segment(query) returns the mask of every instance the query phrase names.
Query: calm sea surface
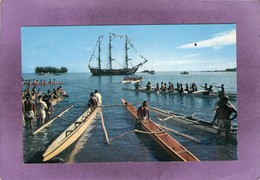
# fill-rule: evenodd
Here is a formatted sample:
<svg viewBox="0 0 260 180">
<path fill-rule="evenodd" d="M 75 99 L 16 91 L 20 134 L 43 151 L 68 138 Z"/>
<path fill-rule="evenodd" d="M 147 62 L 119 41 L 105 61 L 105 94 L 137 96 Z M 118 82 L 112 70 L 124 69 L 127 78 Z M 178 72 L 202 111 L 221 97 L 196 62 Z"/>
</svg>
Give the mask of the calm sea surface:
<svg viewBox="0 0 260 180">
<path fill-rule="evenodd" d="M 89 93 L 98 89 L 103 98 L 103 105 L 108 105 L 121 104 L 120 97 L 131 103 L 141 102 L 145 100 L 149 101 L 151 106 L 176 112 L 181 114 L 190 115 L 198 111 L 198 114 L 194 117 L 209 121 L 212 121 L 214 115 L 213 108 L 218 98 L 214 97 L 194 97 L 186 96 L 138 92 L 122 90 L 123 87 L 128 88 L 134 88 L 134 85 L 130 83 L 122 84 L 121 82 L 125 76 L 93 76 L 89 73 L 70 73 L 57 76 L 52 75 L 42 76 L 31 74 L 23 74 L 23 79 L 47 80 L 54 79 L 58 82 L 64 82 L 63 88 L 70 97 L 64 99 L 54 106 L 54 116 L 66 110 L 60 106 L 83 106 L 87 104 L 89 97 Z M 78 140 L 58 156 L 68 163 L 107 162 L 138 162 L 161 161 L 173 161 L 173 159 L 158 146 L 148 135 L 136 133 L 131 134 L 114 141 L 107 146 L 101 122 L 100 116 L 98 113 L 91 124 Z M 209 133 L 175 122 L 172 120 L 167 120 L 167 127 L 189 135 L 194 137 L 202 142 L 199 144 L 170 132 L 168 133 L 202 161 L 233 160 L 237 160 L 237 141 L 231 141 L 227 144 L 223 138 L 216 140 L 214 134 Z M 223 83 L 225 86 L 225 91 L 231 93 L 237 93 L 237 81 L 235 72 L 191 72 L 187 75 L 182 75 L 178 72 L 158 72 L 154 75 L 142 73 L 138 73 L 134 76 L 142 76 L 144 80 L 140 85 L 144 87 L 149 80 L 154 87 L 157 82 L 173 82 L 175 86 L 177 82 L 184 84 L 195 82 L 199 88 L 207 82 L 210 86 L 214 83 L 219 86 Z M 32 131 L 24 129 L 24 163 L 38 163 L 42 162 L 42 155 L 46 149 L 70 124 L 70 123 L 57 119 L 49 126 L 35 136 L 31 135 Z M 109 107 L 102 110 L 105 123 L 109 139 L 131 131 L 135 128 L 135 122 L 125 109 L 124 107 Z M 65 120 L 74 121 L 87 109 L 75 108 L 70 110 L 62 116 Z M 39 86 L 41 92 L 47 92 L 48 89 L 52 89 L 58 86 Z M 151 112 L 151 118 L 158 123 L 157 115 Z M 236 108 L 237 102 L 231 99 L 230 101 Z M 236 118 L 232 123 L 236 125 L 237 121 Z M 36 131 L 36 121 L 34 128 Z"/>
</svg>

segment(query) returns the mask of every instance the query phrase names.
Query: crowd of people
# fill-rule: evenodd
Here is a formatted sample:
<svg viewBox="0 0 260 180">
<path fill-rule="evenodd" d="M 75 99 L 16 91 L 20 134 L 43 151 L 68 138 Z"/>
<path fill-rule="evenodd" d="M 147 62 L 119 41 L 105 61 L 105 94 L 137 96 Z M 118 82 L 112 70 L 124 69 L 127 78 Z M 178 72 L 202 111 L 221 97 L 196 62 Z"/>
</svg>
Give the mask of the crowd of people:
<svg viewBox="0 0 260 180">
<path fill-rule="evenodd" d="M 36 117 L 37 121 L 37 125 L 38 127 L 44 124 L 44 123 L 46 119 L 50 119 L 52 114 L 53 114 L 53 109 L 52 104 L 55 99 L 57 99 L 62 98 L 65 94 L 61 85 L 57 89 L 53 87 L 53 91 L 49 90 L 47 92 L 44 96 L 40 93 L 38 92 L 37 94 L 36 89 L 36 87 L 33 87 L 31 91 L 28 87 L 23 92 L 23 98 L 25 98 L 22 108 L 26 127 L 32 129 L 33 127 L 33 121 Z M 37 99 L 34 102 L 33 99 Z"/>
<path fill-rule="evenodd" d="M 150 82 L 149 80 L 145 87 L 148 91 L 150 90 L 166 92 L 168 92 L 172 93 L 177 92 L 180 94 L 185 93 L 183 92 L 189 93 L 198 92 L 197 84 L 193 83 L 190 86 L 187 82 L 184 87 L 182 83 L 177 83 L 175 88 L 174 83 L 169 82 L 168 84 L 165 82 L 161 82 L 161 84 L 157 83 L 156 84 L 155 88 L 153 88 Z M 213 86 L 211 85 L 208 87 L 207 83 L 205 83 L 205 86 L 202 86 L 204 91 L 202 91 L 200 92 L 206 95 L 210 95 L 213 94 Z M 221 88 L 220 93 L 224 94 L 224 86 L 223 84 L 219 87 L 215 87 L 217 88 Z M 139 82 L 138 81 L 135 85 L 135 89 L 140 89 L 141 87 Z"/>
</svg>

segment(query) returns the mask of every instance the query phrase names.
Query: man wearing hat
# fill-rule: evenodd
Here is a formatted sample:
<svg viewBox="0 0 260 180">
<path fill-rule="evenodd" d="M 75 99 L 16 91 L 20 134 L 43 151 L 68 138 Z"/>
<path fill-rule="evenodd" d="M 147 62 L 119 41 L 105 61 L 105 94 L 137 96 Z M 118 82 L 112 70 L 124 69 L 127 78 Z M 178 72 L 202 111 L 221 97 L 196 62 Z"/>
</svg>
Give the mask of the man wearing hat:
<svg viewBox="0 0 260 180">
<path fill-rule="evenodd" d="M 148 102 L 146 101 L 144 101 L 142 106 L 139 107 L 137 113 L 138 117 L 138 121 L 140 121 L 140 122 L 144 120 L 146 120 L 146 118 L 150 119 L 150 115 L 148 107 Z"/>
<path fill-rule="evenodd" d="M 231 121 L 237 117 L 237 111 L 233 105 L 228 101 L 228 97 L 227 95 L 223 95 L 218 103 L 216 110 L 216 114 L 213 120 L 212 124 L 214 123 L 217 118 L 219 118 L 218 124 L 217 137 L 219 137 L 223 131 L 225 132 L 225 136 L 228 141 L 229 137 L 229 133 L 231 129 Z M 231 119 L 230 117 L 234 112 L 234 115 Z"/>
</svg>

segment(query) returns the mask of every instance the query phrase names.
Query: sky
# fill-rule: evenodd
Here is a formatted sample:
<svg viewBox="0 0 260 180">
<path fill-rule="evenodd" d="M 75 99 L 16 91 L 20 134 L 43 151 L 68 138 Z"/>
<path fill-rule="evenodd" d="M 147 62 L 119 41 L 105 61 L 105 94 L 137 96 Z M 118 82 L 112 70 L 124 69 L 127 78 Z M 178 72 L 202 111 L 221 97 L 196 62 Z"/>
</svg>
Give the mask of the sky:
<svg viewBox="0 0 260 180">
<path fill-rule="evenodd" d="M 84 72 L 89 72 L 88 65 L 93 53 L 91 62 L 92 67 L 96 64 L 97 50 L 93 54 L 99 36 L 104 35 L 101 39 L 101 52 L 102 68 L 108 67 L 108 38 L 110 32 L 123 37 L 123 38 L 112 36 L 112 58 L 116 60 L 113 63 L 113 68 L 120 68 L 124 64 L 125 48 L 125 42 L 124 35 L 126 35 L 134 48 L 129 44 L 128 54 L 132 64 L 135 65 L 147 59 L 149 61 L 137 71 L 141 71 L 146 69 L 158 71 L 196 71 L 223 70 L 236 67 L 236 24 L 196 24 L 192 25 L 133 25 L 111 26 L 53 26 L 21 27 L 22 55 L 22 73 L 33 73 L 35 68 L 49 66 L 59 68 L 63 66 L 67 68 L 69 73 Z"/>
</svg>

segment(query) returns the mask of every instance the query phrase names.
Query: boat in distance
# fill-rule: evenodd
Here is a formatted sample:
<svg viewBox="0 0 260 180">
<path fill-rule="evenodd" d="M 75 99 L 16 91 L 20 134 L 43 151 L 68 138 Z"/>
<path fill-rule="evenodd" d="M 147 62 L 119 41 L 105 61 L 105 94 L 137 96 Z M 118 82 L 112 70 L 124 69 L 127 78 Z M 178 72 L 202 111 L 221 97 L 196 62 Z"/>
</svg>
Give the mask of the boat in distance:
<svg viewBox="0 0 260 180">
<path fill-rule="evenodd" d="M 129 67 L 129 62 L 131 60 L 133 60 L 129 58 L 128 51 L 128 49 L 132 48 L 137 54 L 137 52 L 136 50 L 128 38 L 127 35 L 120 36 L 113 33 L 109 33 L 109 43 L 108 48 L 109 52 L 108 57 L 109 68 L 102 68 L 101 66 L 101 62 L 105 60 L 101 60 L 101 38 L 104 38 L 104 35 L 98 37 L 98 39 L 95 48 L 91 57 L 89 61 L 89 66 L 88 64 L 89 69 L 93 76 L 94 75 L 128 75 L 135 74 L 139 67 L 143 65 L 143 64 L 147 62 L 147 59 L 143 57 L 143 56 L 139 54 L 139 56 L 145 61 L 133 66 L 131 62 L 130 65 L 132 65 L 132 67 Z M 124 65 L 121 67 L 123 68 L 116 68 L 116 69 L 112 67 L 112 61 L 116 60 L 112 58 L 112 40 L 115 38 L 120 38 L 120 39 L 124 38 L 125 40 L 125 54 Z M 99 65 L 95 66 L 90 65 L 92 61 L 95 57 L 98 64 Z M 97 58 L 96 58 L 95 53 L 96 47 L 98 47 L 98 51 Z M 129 45 L 130 43 L 130 47 Z"/>
<path fill-rule="evenodd" d="M 43 160 L 44 162 L 49 160 L 61 153 L 63 151 L 79 138 L 93 120 L 98 110 L 98 108 L 96 108 L 93 110 L 92 111 L 90 107 L 89 109 L 84 112 L 80 117 L 65 130 L 57 137 L 47 149 L 43 155 Z"/>
<path fill-rule="evenodd" d="M 149 134 L 150 137 L 160 146 L 172 157 L 177 161 L 199 161 L 199 159 L 194 156 L 194 155 L 178 142 L 173 138 L 164 130 L 162 129 L 150 119 L 146 118 L 147 119 L 141 122 L 140 121 L 140 126 L 145 132 Z M 122 99 L 121 100 L 123 104 L 123 105 L 127 105 L 125 107 L 132 117 L 137 121 L 138 121 L 137 110 L 134 106 Z"/>
<path fill-rule="evenodd" d="M 167 111 L 153 107 L 149 106 L 149 110 L 159 115 L 167 118 L 168 119 L 172 119 L 183 124 L 188 125 L 197 129 L 201 129 L 201 130 L 216 134 L 217 134 L 217 127 L 216 125 L 212 125 L 210 122 L 192 117 L 193 116 L 187 116 L 179 114 L 176 113 L 171 111 Z M 230 133 L 230 137 L 235 140 L 237 140 L 237 129 L 235 128 L 233 129 L 232 129 Z M 221 136 L 225 136 L 225 134 L 226 133 L 222 132 Z"/>
<path fill-rule="evenodd" d="M 197 91 L 190 93 L 186 91 L 185 91 L 182 93 L 181 94 L 177 91 L 171 92 L 173 91 L 168 92 L 170 91 L 157 91 L 156 92 L 155 87 L 151 87 L 153 88 L 151 90 L 147 90 L 146 87 L 142 87 L 138 89 L 127 88 L 123 88 L 121 89 L 126 90 L 138 92 L 153 93 L 162 94 L 179 95 L 189 96 L 193 96 L 210 97 L 218 97 L 219 95 L 218 93 L 208 94 L 204 94 L 202 93 L 206 91 L 205 90 Z M 232 99 L 236 99 L 237 98 L 237 94 L 231 93 L 225 93 L 228 97 Z"/>
<path fill-rule="evenodd" d="M 182 71 L 184 72 L 181 72 L 181 74 L 188 74 L 190 73 L 186 71 Z"/>
</svg>

